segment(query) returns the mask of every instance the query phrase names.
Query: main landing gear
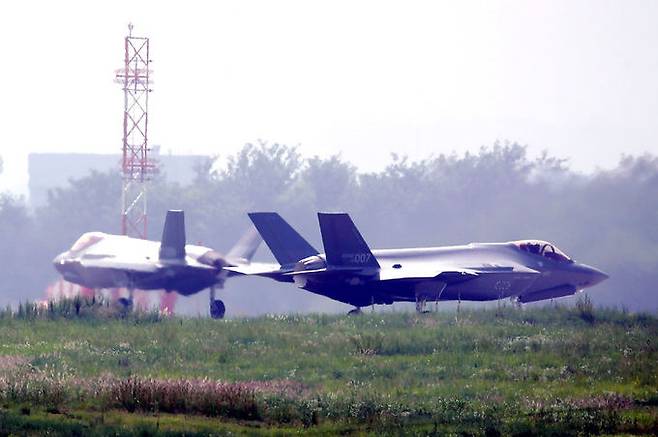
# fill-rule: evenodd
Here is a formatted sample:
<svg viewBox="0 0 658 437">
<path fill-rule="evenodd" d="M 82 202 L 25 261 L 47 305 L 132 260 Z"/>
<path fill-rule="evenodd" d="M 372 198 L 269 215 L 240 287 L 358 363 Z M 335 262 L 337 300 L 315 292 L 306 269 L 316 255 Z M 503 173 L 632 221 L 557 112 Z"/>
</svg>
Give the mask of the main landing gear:
<svg viewBox="0 0 658 437">
<path fill-rule="evenodd" d="M 438 311 L 438 303 L 441 298 L 441 296 L 447 285 L 445 282 L 424 282 L 426 283 L 421 283 L 416 286 L 415 295 L 415 308 L 417 313 L 421 314 L 430 313 L 430 310 L 426 309 L 426 305 L 428 301 L 435 301 L 435 311 Z"/>
<path fill-rule="evenodd" d="M 122 308 L 125 312 L 129 312 L 133 307 L 134 288 L 130 287 L 128 289 L 129 294 L 128 297 L 122 297 L 118 299 L 118 303 L 120 304 Z"/>
<path fill-rule="evenodd" d="M 210 302 L 210 313 L 212 318 L 215 319 L 221 319 L 224 317 L 225 313 L 225 306 L 222 300 L 217 299 Z"/>
<path fill-rule="evenodd" d="M 358 306 L 348 312 L 347 315 L 360 315 L 363 313 L 362 308 L 363 307 Z M 375 311 L 375 300 L 374 296 L 371 296 L 371 302 L 370 304 L 372 313 L 376 312 Z"/>
<path fill-rule="evenodd" d="M 415 308 L 417 313 L 420 314 L 426 314 L 431 312 L 431 311 L 427 309 L 426 304 L 427 304 L 427 300 L 423 299 L 417 299 L 415 303 Z"/>
<path fill-rule="evenodd" d="M 212 286 L 210 289 L 210 299 L 209 304 L 210 314 L 213 319 L 220 319 L 224 318 L 225 313 L 226 309 L 224 304 L 222 300 L 216 298 L 216 287 Z"/>
</svg>

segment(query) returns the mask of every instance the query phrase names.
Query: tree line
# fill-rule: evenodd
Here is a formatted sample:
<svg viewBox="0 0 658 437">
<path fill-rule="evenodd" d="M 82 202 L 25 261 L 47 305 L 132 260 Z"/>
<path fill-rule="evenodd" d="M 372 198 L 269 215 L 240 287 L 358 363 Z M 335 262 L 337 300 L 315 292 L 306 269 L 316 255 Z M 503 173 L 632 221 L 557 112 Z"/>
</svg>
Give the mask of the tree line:
<svg viewBox="0 0 658 437">
<path fill-rule="evenodd" d="M 615 168 L 584 175 L 570 169 L 567 161 L 546 154 L 530 159 L 524 146 L 514 143 L 497 143 L 476 153 L 442 154 L 415 161 L 393 155 L 387 167 L 377 172 L 362 172 L 340 157 L 303 157 L 295 147 L 262 142 L 247 145 L 226 159 L 210 158 L 197 164 L 195 181 L 185 186 L 168 181 L 165 169 L 151 184 L 149 194 L 150 239 L 158 239 L 166 209 L 185 209 L 188 239 L 226 252 L 248 225 L 247 211 L 278 211 L 322 252 L 316 211 L 348 211 L 372 248 L 443 245 L 536 238 L 551 241 L 573 258 L 600 268 L 612 277 L 589 292 L 592 299 L 598 305 L 623 306 L 633 310 L 658 311 L 658 156 L 650 155 L 623 157 Z M 121 180 L 118 172 L 90 172 L 86 177 L 70 181 L 69 186 L 50 190 L 46 205 L 31 211 L 23 199 L 4 193 L 0 197 L 0 304 L 41 297 L 45 286 L 57 276 L 50 262 L 57 253 L 67 249 L 81 233 L 92 230 L 118 233 Z M 268 311 L 339 310 L 342 306 L 260 277 L 230 281 L 225 299 L 247 314 Z M 273 259 L 265 247 L 256 256 L 263 261 Z"/>
</svg>

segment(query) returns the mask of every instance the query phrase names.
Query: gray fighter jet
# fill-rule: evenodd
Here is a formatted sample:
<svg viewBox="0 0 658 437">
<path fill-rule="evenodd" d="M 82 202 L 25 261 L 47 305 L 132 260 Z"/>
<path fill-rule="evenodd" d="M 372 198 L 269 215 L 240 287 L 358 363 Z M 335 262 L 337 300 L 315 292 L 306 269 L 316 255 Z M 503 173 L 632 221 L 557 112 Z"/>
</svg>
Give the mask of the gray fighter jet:
<svg viewBox="0 0 658 437">
<path fill-rule="evenodd" d="M 253 227 L 248 230 L 237 243 L 225 256 L 207 247 L 186 244 L 184 217 L 183 211 L 172 210 L 167 213 L 161 242 L 145 240 L 99 232 L 89 232 L 82 235 L 69 250 L 57 256 L 53 261 L 55 267 L 61 274 L 65 280 L 90 288 L 127 288 L 131 295 L 126 299 L 122 299 L 121 303 L 128 308 L 132 306 L 132 294 L 134 289 L 147 290 L 163 289 L 187 296 L 208 288 L 210 292 L 210 313 L 213 318 L 222 318 L 225 313 L 225 304 L 215 296 L 215 288 L 222 288 L 226 278 L 238 274 L 224 269 L 228 266 L 248 266 L 262 239 Z"/>
<path fill-rule="evenodd" d="M 594 286 L 608 277 L 605 273 L 586 265 L 575 262 L 551 243 L 537 240 L 529 240 L 500 243 L 473 243 L 461 246 L 375 250 L 370 249 L 348 215 L 344 213 L 319 213 L 318 217 L 325 253 L 319 253 L 276 213 L 250 213 L 251 219 L 280 265 L 278 269 L 269 269 L 254 265 L 246 265 L 226 267 L 231 272 L 263 276 L 286 282 L 292 282 L 301 288 L 355 306 L 354 312 L 359 312 L 361 307 L 377 304 L 391 304 L 395 302 L 416 302 L 417 311 L 423 311 L 426 302 L 445 300 L 487 301 L 511 298 L 520 304 L 571 295 L 585 288 Z"/>
</svg>

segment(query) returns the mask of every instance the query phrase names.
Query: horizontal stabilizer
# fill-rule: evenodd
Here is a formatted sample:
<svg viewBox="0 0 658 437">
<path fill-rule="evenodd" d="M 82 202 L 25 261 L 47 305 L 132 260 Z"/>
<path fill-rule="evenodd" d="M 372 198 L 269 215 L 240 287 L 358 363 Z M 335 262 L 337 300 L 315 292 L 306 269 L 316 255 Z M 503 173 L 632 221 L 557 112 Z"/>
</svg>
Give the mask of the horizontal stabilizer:
<svg viewBox="0 0 658 437">
<path fill-rule="evenodd" d="M 378 262 L 348 214 L 344 213 L 318 213 L 318 216 L 323 243 L 327 259 L 327 264 L 331 266 L 367 268 L 380 268 Z"/>
<path fill-rule="evenodd" d="M 293 264 L 302 259 L 318 254 L 318 251 L 314 248 L 277 213 L 271 212 L 258 212 L 248 214 L 260 234 L 270 249 L 277 261 L 283 266 L 288 266 Z"/>
<path fill-rule="evenodd" d="M 233 266 L 225 267 L 224 270 L 228 272 L 228 276 L 244 275 L 249 276 L 257 276 L 269 278 L 282 282 L 293 282 L 293 277 L 285 277 L 285 273 L 288 269 L 281 270 L 279 264 L 257 263 L 250 263 L 237 266 Z"/>
<path fill-rule="evenodd" d="M 159 258 L 166 260 L 181 260 L 185 258 L 185 248 L 186 242 L 185 229 L 184 212 L 180 210 L 169 210 L 166 216 L 159 253 Z"/>
<path fill-rule="evenodd" d="M 252 263 L 235 266 L 230 266 L 224 267 L 224 270 L 234 273 L 234 274 L 252 276 L 252 275 L 259 276 L 266 276 L 272 274 L 281 274 L 282 272 L 277 265 L 272 264 L 268 263 Z"/>
<path fill-rule="evenodd" d="M 334 275 L 335 273 L 331 271 L 326 268 L 321 268 L 317 269 L 309 270 L 295 271 L 291 271 L 283 273 L 283 276 L 315 276 L 327 274 Z"/>
</svg>

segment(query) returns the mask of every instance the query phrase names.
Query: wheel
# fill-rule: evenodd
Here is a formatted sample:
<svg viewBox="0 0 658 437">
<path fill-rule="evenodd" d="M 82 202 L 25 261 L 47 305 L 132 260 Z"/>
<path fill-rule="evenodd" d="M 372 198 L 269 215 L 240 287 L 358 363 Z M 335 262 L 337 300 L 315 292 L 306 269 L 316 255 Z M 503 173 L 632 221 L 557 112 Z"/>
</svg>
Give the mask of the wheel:
<svg viewBox="0 0 658 437">
<path fill-rule="evenodd" d="M 213 319 L 221 319 L 224 317 L 225 313 L 225 306 L 222 300 L 216 299 L 218 300 L 213 300 L 210 304 L 210 314 Z"/>
<path fill-rule="evenodd" d="M 118 303 L 126 310 L 132 308 L 133 304 L 133 303 L 132 299 L 128 298 L 123 298 L 123 297 L 118 299 Z"/>
<path fill-rule="evenodd" d="M 362 314 L 361 308 L 359 307 L 353 309 L 348 312 L 348 315 L 358 315 Z"/>
</svg>

